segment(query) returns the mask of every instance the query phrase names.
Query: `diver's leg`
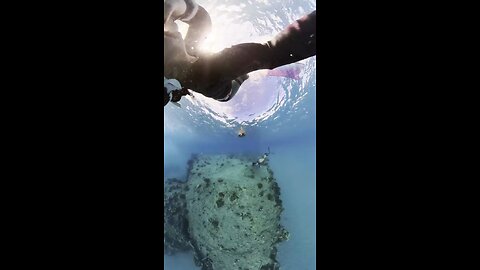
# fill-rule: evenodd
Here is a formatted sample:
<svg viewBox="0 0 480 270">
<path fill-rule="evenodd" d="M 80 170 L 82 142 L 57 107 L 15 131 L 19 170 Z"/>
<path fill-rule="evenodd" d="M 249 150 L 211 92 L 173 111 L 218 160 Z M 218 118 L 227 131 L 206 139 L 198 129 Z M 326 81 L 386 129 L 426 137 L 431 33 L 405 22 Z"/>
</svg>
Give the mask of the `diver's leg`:
<svg viewBox="0 0 480 270">
<path fill-rule="evenodd" d="M 198 60 L 185 70 L 185 79 L 181 82 L 183 86 L 209 97 L 219 100 L 231 98 L 232 81 L 243 76 L 252 71 L 260 69 L 265 69 L 269 67 L 270 57 L 267 55 L 271 52 L 269 48 L 266 44 L 250 43 L 246 43 L 233 46 L 213 55 L 208 55 L 200 56 Z"/>
<path fill-rule="evenodd" d="M 201 57 L 192 67 L 195 73 L 208 82 L 220 79 L 232 80 L 247 73 L 261 69 L 272 69 L 284 65 L 296 62 L 312 56 L 316 54 L 316 11 L 312 12 L 291 24 L 265 44 L 253 43 L 246 43 L 235 45 L 216 54 L 209 56 Z"/>
<path fill-rule="evenodd" d="M 302 60 L 312 56 L 316 55 L 316 11 L 315 11 L 303 17 L 291 24 L 278 34 L 271 40 L 267 42 L 272 51 L 272 57 L 270 65 L 270 69 Z"/>
<path fill-rule="evenodd" d="M 214 63 L 221 69 L 220 73 L 226 78 L 233 79 L 250 72 L 261 69 L 272 69 L 284 65 L 296 62 L 307 58 L 316 55 L 316 10 L 299 19 L 288 26 L 271 40 L 265 44 L 251 43 L 247 43 L 235 45 L 222 51 L 208 60 Z"/>
<path fill-rule="evenodd" d="M 233 80 L 250 72 L 261 69 L 273 69 L 273 68 L 302 60 L 316 54 L 316 13 L 315 11 L 290 25 L 271 40 L 265 44 L 253 43 L 246 43 L 235 45 L 220 52 L 212 55 L 200 57 L 187 71 L 187 80 L 181 84 L 208 97 L 219 99 L 225 99 L 230 93 Z"/>
</svg>

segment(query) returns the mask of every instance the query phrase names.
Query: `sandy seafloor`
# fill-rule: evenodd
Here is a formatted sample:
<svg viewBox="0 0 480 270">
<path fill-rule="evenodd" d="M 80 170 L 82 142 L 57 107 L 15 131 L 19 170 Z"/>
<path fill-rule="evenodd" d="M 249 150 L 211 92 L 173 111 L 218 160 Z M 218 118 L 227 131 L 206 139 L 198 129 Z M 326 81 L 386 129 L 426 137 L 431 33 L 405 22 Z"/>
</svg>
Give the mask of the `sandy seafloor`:
<svg viewBox="0 0 480 270">
<path fill-rule="evenodd" d="M 269 77 L 245 85 L 231 102 L 220 104 L 203 99 L 199 96 L 196 100 L 186 99 L 181 101 L 182 109 L 169 104 L 165 108 L 164 142 L 165 146 L 164 157 L 165 178 L 175 177 L 186 178 L 187 161 L 193 153 L 215 154 L 246 153 L 259 155 L 271 148 L 270 164 L 279 185 L 283 202 L 282 224 L 290 233 L 290 239 L 279 244 L 277 258 L 283 270 L 316 270 L 316 193 L 316 184 L 317 178 L 315 161 L 317 128 L 316 123 L 316 94 L 317 88 L 315 71 L 316 67 L 316 56 L 301 62 L 306 65 L 299 82 L 287 78 Z M 237 1 L 223 0 L 213 1 L 199 0 L 212 15 L 216 37 L 213 41 L 219 49 L 230 45 L 271 36 L 287 25 L 289 21 L 315 9 L 315 1 L 262 0 L 250 1 L 241 4 Z M 172 256 L 164 255 L 164 268 L 170 270 L 186 270 L 201 269 L 193 264 L 192 253 L 179 253 Z M 238 138 L 235 132 L 241 124 L 247 130 L 247 137 Z M 227 35 L 221 30 L 238 26 L 238 35 Z M 225 35 L 230 38 L 221 40 Z"/>
</svg>

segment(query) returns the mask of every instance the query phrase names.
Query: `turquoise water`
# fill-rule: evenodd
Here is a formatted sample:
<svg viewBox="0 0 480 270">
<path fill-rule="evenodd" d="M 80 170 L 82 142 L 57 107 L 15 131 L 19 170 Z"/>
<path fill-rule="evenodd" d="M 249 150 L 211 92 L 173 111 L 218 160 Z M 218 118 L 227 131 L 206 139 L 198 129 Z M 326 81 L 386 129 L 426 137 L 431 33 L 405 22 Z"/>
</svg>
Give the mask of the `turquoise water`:
<svg viewBox="0 0 480 270">
<path fill-rule="evenodd" d="M 206 99 L 198 94 L 193 98 L 182 99 L 180 108 L 170 104 L 165 107 L 164 144 L 165 142 L 164 160 L 165 178 L 176 177 L 185 179 L 187 162 L 193 153 L 248 153 L 263 154 L 269 146 L 271 150 L 270 164 L 280 187 L 285 210 L 282 215 L 282 223 L 290 233 L 290 239 L 278 246 L 277 258 L 283 270 L 316 270 L 315 250 L 316 246 L 316 206 L 315 202 L 316 174 L 315 159 L 316 139 L 316 56 L 300 62 L 304 67 L 299 80 L 266 76 L 261 72 L 252 73 L 251 78 L 244 83 L 235 97 L 226 104 Z M 217 1 L 197 1 L 209 11 L 212 17 L 214 38 L 208 41 L 209 49 L 215 51 L 237 43 L 253 41 L 262 42 L 267 40 L 294 20 L 314 10 L 315 1 L 273 1 L 261 0 L 244 2 L 221 0 Z M 180 270 L 201 269 L 194 265 L 192 253 L 164 256 L 165 261 L 164 268 L 170 270 Z M 242 125 L 248 134 L 242 138 L 236 137 L 236 131 Z M 231 34 L 234 28 L 236 35 Z"/>
</svg>

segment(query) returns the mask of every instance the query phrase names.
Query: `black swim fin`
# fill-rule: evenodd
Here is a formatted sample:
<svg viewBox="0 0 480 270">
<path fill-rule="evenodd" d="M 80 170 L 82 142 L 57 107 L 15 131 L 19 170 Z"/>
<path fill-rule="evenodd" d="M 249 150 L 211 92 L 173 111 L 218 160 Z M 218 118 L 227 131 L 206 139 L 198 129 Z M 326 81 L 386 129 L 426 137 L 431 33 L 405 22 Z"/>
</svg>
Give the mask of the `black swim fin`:
<svg viewBox="0 0 480 270">
<path fill-rule="evenodd" d="M 220 101 L 225 102 L 231 100 L 235 95 L 238 91 L 242 83 L 249 78 L 248 74 L 245 74 L 241 76 L 232 81 L 232 85 L 230 93 L 224 98 L 218 101 Z"/>
</svg>

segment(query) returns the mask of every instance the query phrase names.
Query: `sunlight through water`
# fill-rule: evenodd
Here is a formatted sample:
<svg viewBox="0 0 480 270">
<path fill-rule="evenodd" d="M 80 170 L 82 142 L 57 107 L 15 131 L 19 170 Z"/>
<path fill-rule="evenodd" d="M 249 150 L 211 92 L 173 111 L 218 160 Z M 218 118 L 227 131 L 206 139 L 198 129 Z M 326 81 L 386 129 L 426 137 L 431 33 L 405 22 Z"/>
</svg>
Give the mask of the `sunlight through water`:
<svg viewBox="0 0 480 270">
<path fill-rule="evenodd" d="M 287 78 L 268 75 L 268 70 L 255 71 L 249 74 L 250 78 L 244 82 L 233 99 L 228 102 L 221 102 L 207 98 L 198 93 L 194 93 L 194 98 L 184 97 L 180 102 L 182 109 L 170 104 L 165 107 L 165 131 L 169 132 L 181 126 L 189 128 L 193 127 L 218 132 L 240 126 L 267 126 L 274 130 L 279 128 L 283 125 L 291 125 L 288 120 L 293 118 L 297 114 L 305 115 L 309 113 L 302 102 L 309 96 L 315 99 L 315 75 L 316 57 L 312 57 L 296 63 L 301 70 L 298 78 Z M 199 0 L 199 4 L 205 7 L 212 19 L 212 30 L 207 39 L 200 50 L 214 53 L 236 44 L 248 42 L 266 42 L 292 22 L 315 9 L 315 1 L 258 0 L 241 2 L 230 0 L 211 1 L 207 0 Z M 179 30 L 185 37 L 188 28 L 185 23 L 178 22 Z M 282 111 L 283 116 L 279 122 L 279 115 Z M 176 121 L 167 121 L 173 117 Z M 178 123 L 184 121 L 188 123 Z"/>
</svg>

